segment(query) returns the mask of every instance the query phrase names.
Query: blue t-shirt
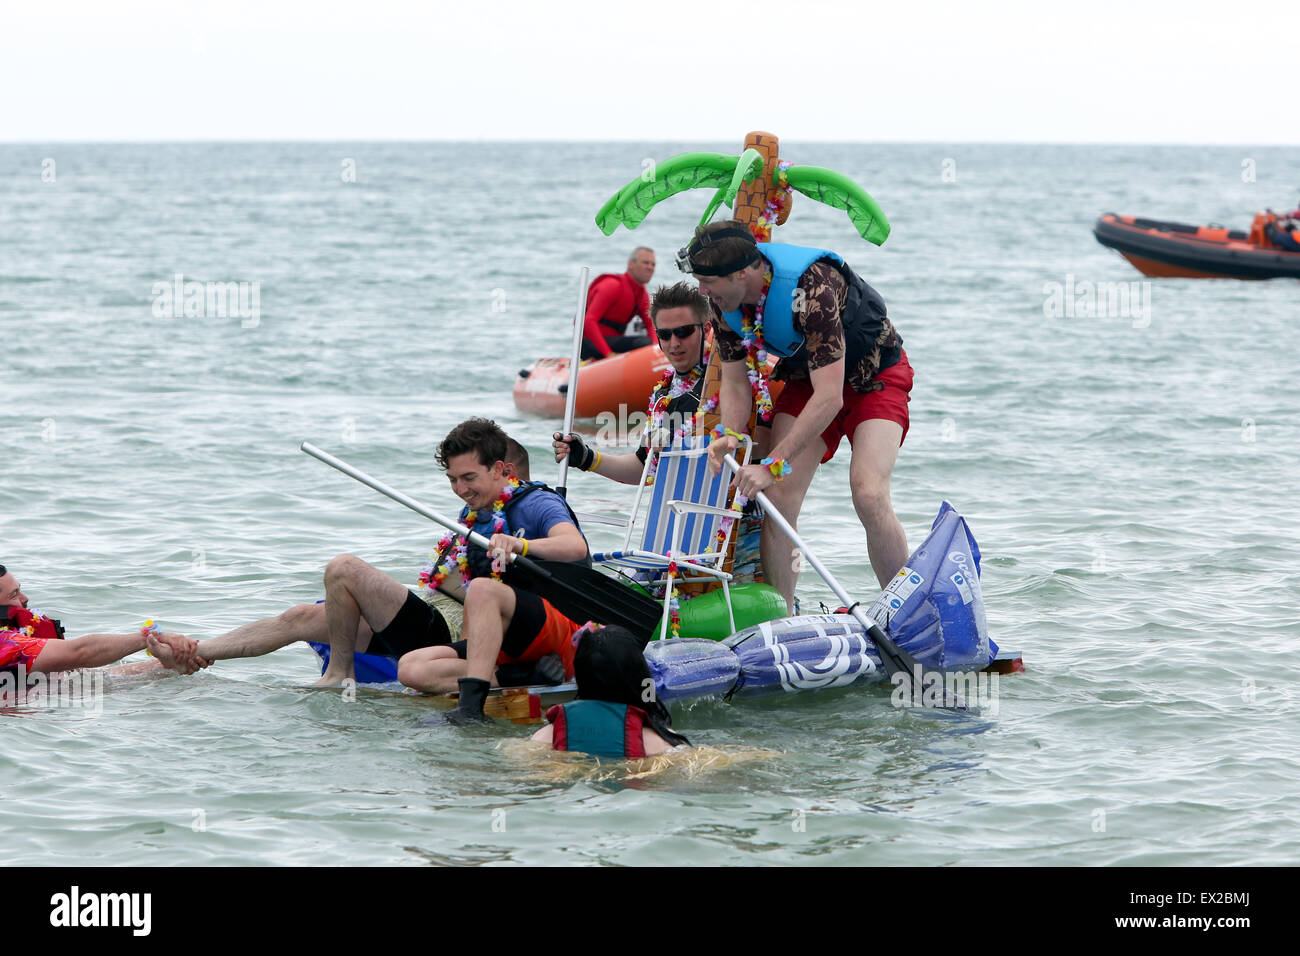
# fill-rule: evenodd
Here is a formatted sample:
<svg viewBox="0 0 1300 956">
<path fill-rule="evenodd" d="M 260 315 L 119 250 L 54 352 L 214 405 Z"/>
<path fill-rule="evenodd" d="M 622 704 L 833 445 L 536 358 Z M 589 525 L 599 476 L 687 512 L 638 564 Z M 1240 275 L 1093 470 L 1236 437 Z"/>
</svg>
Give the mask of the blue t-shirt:
<svg viewBox="0 0 1300 956">
<path fill-rule="evenodd" d="M 530 483 L 540 487 L 506 504 L 505 508 L 506 524 L 505 533 L 534 540 L 546 537 L 557 524 L 566 523 L 577 525 L 564 500 L 557 494 L 541 487 L 539 483 Z M 490 538 L 492 534 L 492 512 L 490 508 L 479 513 L 473 531 Z M 462 508 L 460 519 L 462 524 L 470 509 Z M 520 491 L 527 487 L 527 483 L 520 486 Z"/>
</svg>

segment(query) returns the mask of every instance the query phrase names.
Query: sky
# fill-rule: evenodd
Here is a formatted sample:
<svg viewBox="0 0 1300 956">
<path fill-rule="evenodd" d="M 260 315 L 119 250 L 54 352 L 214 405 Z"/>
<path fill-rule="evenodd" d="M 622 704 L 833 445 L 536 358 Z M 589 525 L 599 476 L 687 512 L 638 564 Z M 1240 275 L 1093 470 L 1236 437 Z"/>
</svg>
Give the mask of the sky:
<svg viewBox="0 0 1300 956">
<path fill-rule="evenodd" d="M 1035 2 L 830 2 L 826 0 L 706 0 L 426 2 L 304 0 L 99 0 L 38 4 L 0 1 L 0 142 L 250 140 L 553 140 L 727 141 L 752 128 L 803 141 L 1300 144 L 1295 73 L 1300 7 L 1296 0 Z"/>
</svg>

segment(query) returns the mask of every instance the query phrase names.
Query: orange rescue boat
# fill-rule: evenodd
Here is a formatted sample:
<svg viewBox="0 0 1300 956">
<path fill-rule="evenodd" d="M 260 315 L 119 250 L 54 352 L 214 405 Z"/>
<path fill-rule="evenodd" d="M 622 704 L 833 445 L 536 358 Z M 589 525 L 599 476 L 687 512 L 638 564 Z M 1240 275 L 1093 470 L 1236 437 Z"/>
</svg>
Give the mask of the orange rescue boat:
<svg viewBox="0 0 1300 956">
<path fill-rule="evenodd" d="M 1266 229 L 1272 217 L 1267 213 L 1258 213 L 1250 231 L 1231 230 L 1220 226 L 1196 226 L 1105 213 L 1095 224 L 1094 234 L 1100 244 L 1116 250 L 1145 275 L 1154 277 L 1229 278 L 1245 279 L 1300 278 L 1300 251 L 1285 251 L 1269 241 Z"/>
</svg>

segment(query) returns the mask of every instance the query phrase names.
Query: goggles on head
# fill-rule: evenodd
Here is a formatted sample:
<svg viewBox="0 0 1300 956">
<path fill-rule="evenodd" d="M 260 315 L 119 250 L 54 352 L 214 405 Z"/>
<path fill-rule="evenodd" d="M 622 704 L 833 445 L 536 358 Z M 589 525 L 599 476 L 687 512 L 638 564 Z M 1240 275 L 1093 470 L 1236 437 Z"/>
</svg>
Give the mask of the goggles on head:
<svg viewBox="0 0 1300 956">
<path fill-rule="evenodd" d="M 687 246 L 680 249 L 677 255 L 677 266 L 681 272 L 705 276 L 727 276 L 756 262 L 760 257 L 752 235 L 746 228 L 727 227 L 697 237 Z M 717 241 L 725 238 L 739 238 L 747 240 L 750 244 L 749 250 L 739 255 L 736 259 L 713 266 L 707 266 L 693 261 L 693 257 L 698 255 L 703 249 Z"/>
</svg>

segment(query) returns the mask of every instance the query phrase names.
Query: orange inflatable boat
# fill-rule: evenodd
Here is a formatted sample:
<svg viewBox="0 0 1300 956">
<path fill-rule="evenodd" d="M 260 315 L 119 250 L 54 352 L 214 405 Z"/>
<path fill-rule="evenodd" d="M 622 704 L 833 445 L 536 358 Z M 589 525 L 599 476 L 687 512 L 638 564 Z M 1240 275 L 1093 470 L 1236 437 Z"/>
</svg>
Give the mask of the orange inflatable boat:
<svg viewBox="0 0 1300 956">
<path fill-rule="evenodd" d="M 645 408 L 651 391 L 669 367 L 669 362 L 656 344 L 582 364 L 578 369 L 575 418 L 590 419 L 607 412 L 618 416 L 620 405 L 626 405 L 628 412 Z M 557 419 L 563 419 L 569 380 L 570 358 L 542 358 L 520 371 L 513 387 L 514 404 L 522 411 Z"/>
<path fill-rule="evenodd" d="M 652 391 L 671 364 L 656 344 L 599 360 L 581 363 L 578 371 L 575 419 L 593 419 L 603 414 L 620 415 L 620 405 L 626 405 L 628 413 L 645 410 Z M 524 412 L 563 420 L 569 379 L 569 358 L 541 358 L 518 373 L 512 392 L 516 407 Z M 783 382 L 773 381 L 769 387 L 773 402 L 779 396 Z"/>
</svg>

